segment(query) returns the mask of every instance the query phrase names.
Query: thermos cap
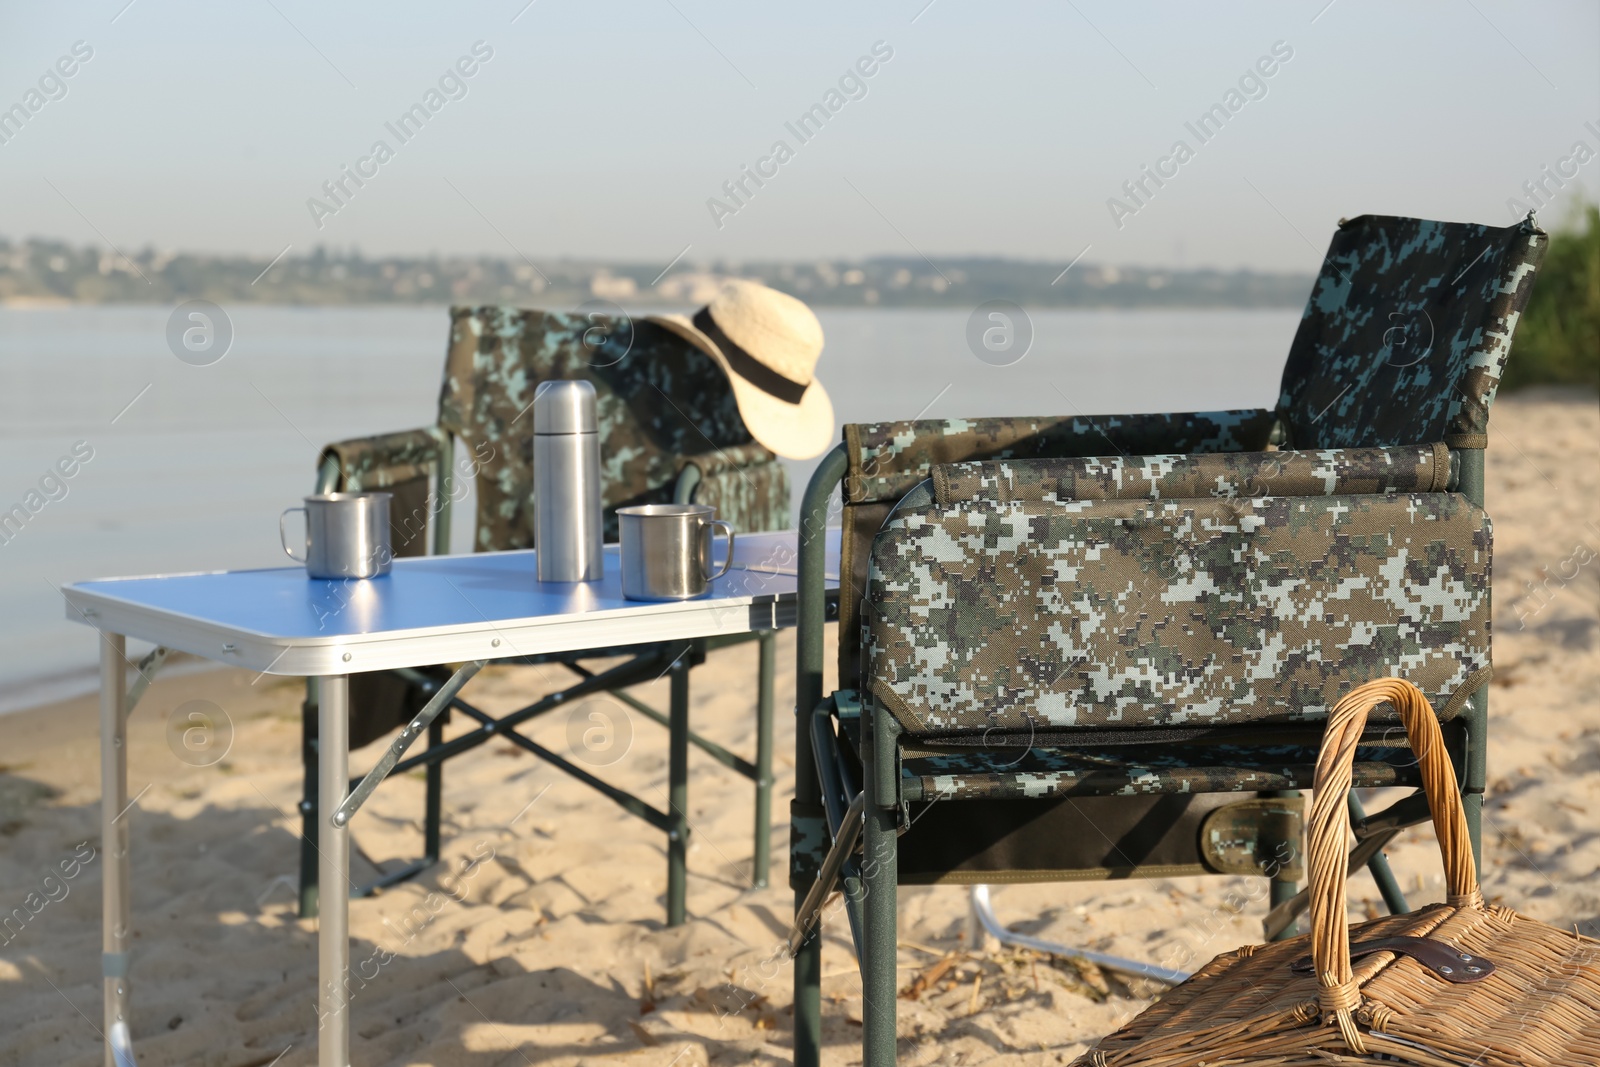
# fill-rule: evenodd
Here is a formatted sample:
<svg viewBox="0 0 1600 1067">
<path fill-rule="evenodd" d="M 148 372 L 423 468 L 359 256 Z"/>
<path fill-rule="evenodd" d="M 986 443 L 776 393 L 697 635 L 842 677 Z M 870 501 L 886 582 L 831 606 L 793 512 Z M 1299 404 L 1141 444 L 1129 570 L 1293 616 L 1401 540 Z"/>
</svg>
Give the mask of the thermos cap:
<svg viewBox="0 0 1600 1067">
<path fill-rule="evenodd" d="M 575 380 L 550 380 L 537 385 L 532 406 L 533 432 L 538 435 L 597 433 L 596 394 L 593 386 L 589 381 Z"/>
</svg>

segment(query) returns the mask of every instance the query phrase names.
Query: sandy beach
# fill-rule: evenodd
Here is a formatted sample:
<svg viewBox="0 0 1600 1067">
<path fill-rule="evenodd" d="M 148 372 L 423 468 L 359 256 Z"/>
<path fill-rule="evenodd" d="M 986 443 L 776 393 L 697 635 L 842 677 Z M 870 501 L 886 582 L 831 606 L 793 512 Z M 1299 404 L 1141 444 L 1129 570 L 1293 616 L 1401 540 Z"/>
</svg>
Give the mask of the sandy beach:
<svg viewBox="0 0 1600 1067">
<path fill-rule="evenodd" d="M 787 799 L 793 789 L 793 633 L 780 640 L 774 855 L 769 888 L 751 889 L 752 787 L 697 751 L 692 754 L 689 923 L 664 927 L 665 837 L 506 741 L 494 741 L 447 765 L 445 777 L 445 863 L 414 881 L 351 905 L 353 1061 L 363 1065 L 732 1064 L 790 1061 L 790 966 L 780 952 L 793 902 L 787 887 Z M 223 670 L 158 679 L 130 724 L 130 819 L 134 853 L 133 1031 L 141 1065 L 292 1066 L 315 1063 L 315 923 L 295 918 L 293 880 L 298 858 L 300 681 Z M 1600 570 L 1600 408 L 1592 395 L 1532 392 L 1500 398 L 1491 428 L 1487 499 L 1495 524 L 1495 652 L 1489 794 L 1484 815 L 1485 895 L 1550 923 L 1600 934 Z M 96 701 L 90 696 L 0 720 L 0 917 L 23 914 L 0 934 L 0 1066 L 100 1064 L 100 857 Z M 909 889 L 901 895 L 902 983 L 902 1063 L 1062 1064 L 1146 1006 L 1153 991 L 1065 963 L 997 949 L 940 963 L 961 950 L 966 895 L 959 889 Z M 1027 933 L 1137 958 L 1168 960 L 1182 947 L 1198 962 L 1260 937 L 1265 883 L 1220 878 L 996 888 L 999 915 Z M 695 728 L 738 752 L 753 752 L 754 650 L 719 651 L 692 678 Z M 420 852 L 421 773 L 386 783 L 354 822 L 356 878 L 363 880 Z M 824 1054 L 829 1065 L 859 1062 L 860 988 L 844 916 L 835 912 L 824 931 Z M 624 755 L 596 772 L 665 807 L 666 731 L 634 714 Z M 169 743 L 168 717 L 189 701 L 211 701 L 232 725 L 231 747 L 218 763 L 193 767 Z M 556 687 L 556 673 L 523 667 L 486 669 L 467 694 L 487 710 L 511 710 Z M 1442 880 L 1430 830 L 1413 829 L 1390 852 L 1413 904 L 1442 899 Z M 569 713 L 555 713 L 528 730 L 539 743 L 566 752 Z M 1382 906 L 1365 873 L 1351 881 L 1353 918 Z M 664 708 L 666 682 L 635 691 Z M 358 770 L 377 759 L 377 744 L 352 756 Z"/>
</svg>

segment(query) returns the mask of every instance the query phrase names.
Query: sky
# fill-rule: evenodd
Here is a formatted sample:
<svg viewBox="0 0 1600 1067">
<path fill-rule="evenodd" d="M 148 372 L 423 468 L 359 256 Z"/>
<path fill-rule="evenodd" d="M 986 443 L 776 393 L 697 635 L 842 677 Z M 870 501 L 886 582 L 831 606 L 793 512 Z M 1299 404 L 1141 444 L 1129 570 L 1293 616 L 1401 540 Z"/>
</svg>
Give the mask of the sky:
<svg viewBox="0 0 1600 1067">
<path fill-rule="evenodd" d="M 331 5 L 310 0 L 115 0 L 54 4 L 0 2 L 0 108 L 28 108 L 26 121 L 0 119 L 0 236 L 49 237 L 124 251 L 158 248 L 270 256 L 355 248 L 368 255 L 456 254 L 696 263 L 915 255 L 930 259 L 975 255 L 1135 265 L 1314 271 L 1338 218 L 1369 212 L 1505 224 L 1529 197 L 1523 184 L 1566 170 L 1563 198 L 1600 192 L 1600 158 L 1575 159 L 1577 143 L 1600 156 L 1600 4 L 1480 0 L 1394 4 L 1363 0 L 1228 4 L 978 3 L 962 0 L 734 4 L 700 0 L 511 0 Z M 426 119 L 395 125 L 416 104 Z"/>
</svg>

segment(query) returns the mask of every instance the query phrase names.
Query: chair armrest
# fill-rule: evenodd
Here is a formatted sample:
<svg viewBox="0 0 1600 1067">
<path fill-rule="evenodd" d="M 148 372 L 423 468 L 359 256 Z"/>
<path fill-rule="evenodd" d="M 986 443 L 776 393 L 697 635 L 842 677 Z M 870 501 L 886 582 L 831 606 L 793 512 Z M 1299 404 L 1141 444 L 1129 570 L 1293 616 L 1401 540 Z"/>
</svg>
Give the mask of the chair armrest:
<svg viewBox="0 0 1600 1067">
<path fill-rule="evenodd" d="M 1265 408 L 1197 413 L 1056 417 L 1017 417 L 918 421 L 846 425 L 845 437 L 850 467 L 845 479 L 846 504 L 895 500 L 924 478 L 935 465 L 986 459 L 1064 457 L 1094 455 L 1256 451 L 1265 449 L 1275 422 L 1275 414 Z"/>
<path fill-rule="evenodd" d="M 787 469 L 773 452 L 754 442 L 678 458 L 679 478 L 674 497 L 681 501 L 691 500 L 715 506 L 719 518 L 732 523 L 737 531 L 752 532 L 787 529 L 789 524 L 790 486 Z"/>
<path fill-rule="evenodd" d="M 776 461 L 776 455 L 768 449 L 754 441 L 746 444 L 708 451 L 693 455 L 678 457 L 677 464 L 680 472 L 690 467 L 696 468 L 703 479 L 738 469 L 749 468 Z"/>
<path fill-rule="evenodd" d="M 331 464 L 336 478 L 326 491 L 361 491 L 382 489 L 418 477 L 432 475 L 447 454 L 448 441 L 445 434 L 435 426 L 346 440 L 326 445 L 322 452 L 318 469 L 329 470 Z"/>
<path fill-rule="evenodd" d="M 1397 674 L 1422 687 L 1443 717 L 1453 716 L 1489 673 L 1491 527 L 1483 511 L 1455 493 L 1249 499 L 1238 512 L 1209 500 L 1090 500 L 1059 503 L 970 503 L 894 515 L 874 542 L 866 589 L 864 681 L 871 692 L 914 735 L 1005 730 L 1194 726 L 1292 722 L 1319 718 L 1352 684 Z"/>
<path fill-rule="evenodd" d="M 434 552 L 447 552 L 450 539 L 450 503 L 457 495 L 457 487 L 450 485 L 451 438 L 441 428 L 429 427 L 337 442 L 324 447 L 319 465 L 318 492 L 383 490 L 393 493 L 390 512 L 392 550 L 400 558 L 426 554 L 431 527 Z M 475 464 L 461 472 L 469 479 L 477 469 Z M 436 488 L 430 493 L 430 481 Z"/>
<path fill-rule="evenodd" d="M 1444 492 L 1451 484 L 1451 452 L 1442 444 L 1389 448 L 1357 448 L 1302 451 L 1243 452 L 986 461 L 935 466 L 932 473 L 935 506 L 946 507 L 962 502 L 1055 503 L 1076 500 L 1218 498 L 1227 501 L 1245 501 L 1251 498 Z"/>
</svg>

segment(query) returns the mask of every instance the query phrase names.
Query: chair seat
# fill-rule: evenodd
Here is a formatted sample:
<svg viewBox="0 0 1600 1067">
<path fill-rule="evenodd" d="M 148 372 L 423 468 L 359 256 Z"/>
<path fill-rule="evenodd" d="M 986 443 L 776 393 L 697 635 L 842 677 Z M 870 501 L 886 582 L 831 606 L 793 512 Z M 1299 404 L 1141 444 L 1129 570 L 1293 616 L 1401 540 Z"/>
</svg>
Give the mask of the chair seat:
<svg viewBox="0 0 1600 1067">
<path fill-rule="evenodd" d="M 1321 740 L 1320 727 L 1279 732 L 1281 744 L 1233 743 L 1231 730 L 1219 730 L 1197 739 L 1150 741 L 1147 730 L 1136 743 L 1103 744 L 1105 731 L 1097 732 L 1094 742 L 1068 748 L 1058 732 L 1050 737 L 1051 744 L 1027 747 L 1008 737 L 1009 744 L 960 743 L 965 739 L 926 741 L 908 738 L 902 743 L 901 793 L 908 802 L 941 799 L 1038 799 L 1047 797 L 1261 792 L 1310 788 Z M 1421 781 L 1416 759 L 1400 730 L 1382 723 L 1370 729 L 1356 753 L 1353 785 L 1358 788 L 1420 787 Z M 850 698 L 841 693 L 839 721 L 854 752 L 860 752 L 860 715 Z M 1464 771 L 1465 734 L 1459 721 L 1442 723 L 1458 771 Z"/>
</svg>

